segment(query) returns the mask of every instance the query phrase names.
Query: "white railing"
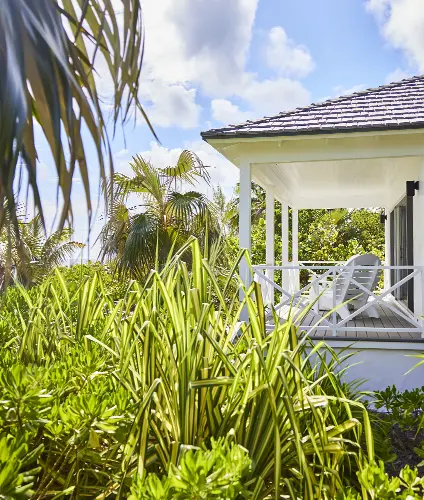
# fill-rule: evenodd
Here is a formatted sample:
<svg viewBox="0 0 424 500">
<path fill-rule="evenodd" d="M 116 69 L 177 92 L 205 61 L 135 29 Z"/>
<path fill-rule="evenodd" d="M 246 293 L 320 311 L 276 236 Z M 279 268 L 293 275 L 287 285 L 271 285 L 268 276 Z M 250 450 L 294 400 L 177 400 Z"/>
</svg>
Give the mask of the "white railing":
<svg viewBox="0 0 424 500">
<path fill-rule="evenodd" d="M 424 266 L 418 266 L 346 266 L 342 264 L 324 265 L 320 263 L 309 265 L 301 263 L 297 265 L 274 266 L 266 265 L 253 266 L 256 281 L 261 284 L 264 301 L 268 306 L 272 304 L 277 312 L 289 311 L 295 319 L 301 330 L 331 331 L 332 335 L 336 336 L 341 332 L 353 333 L 364 332 L 408 333 L 418 333 L 424 338 L 424 306 Z M 388 272 L 392 270 L 403 271 L 404 276 L 396 282 L 381 290 L 358 278 L 361 272 L 375 271 L 379 274 Z M 402 319 L 401 326 L 356 326 L 354 320 L 365 317 L 374 317 L 379 305 L 383 310 L 392 312 L 395 318 Z M 419 300 L 420 315 L 415 314 L 404 305 L 395 299 L 394 292 L 412 280 L 415 298 Z M 350 300 L 340 296 L 340 284 L 349 280 L 350 292 Z M 328 301 L 331 295 L 331 306 L 324 311 L 320 308 L 320 299 L 325 296 Z M 308 271 L 308 283 L 301 288 L 299 279 L 301 271 Z M 281 271 L 282 285 L 275 283 L 274 278 L 275 271 Z M 314 321 L 311 325 L 309 314 L 302 313 L 307 307 L 315 316 Z M 278 303 L 274 303 L 275 291 L 281 293 Z M 352 288 L 357 289 L 357 296 L 352 298 Z M 309 324 L 304 324 L 307 317 Z M 346 276 L 347 268 L 350 274 Z"/>
</svg>

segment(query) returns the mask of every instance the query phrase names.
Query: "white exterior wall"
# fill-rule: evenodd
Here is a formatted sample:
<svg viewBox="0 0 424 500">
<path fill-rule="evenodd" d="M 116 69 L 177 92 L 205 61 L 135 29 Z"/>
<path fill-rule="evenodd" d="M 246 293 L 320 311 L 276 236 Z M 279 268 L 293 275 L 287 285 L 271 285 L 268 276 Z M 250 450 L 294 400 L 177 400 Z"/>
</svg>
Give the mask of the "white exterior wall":
<svg viewBox="0 0 424 500">
<path fill-rule="evenodd" d="M 345 382 L 364 381 L 359 389 L 368 391 L 383 390 L 392 384 L 400 391 L 423 387 L 424 383 L 424 364 L 408 373 L 420 360 L 412 356 L 420 354 L 424 348 L 421 343 L 378 342 L 359 342 L 346 349 L 346 341 L 329 341 L 328 344 L 342 357 L 353 354 L 342 366 L 349 366 L 342 377 Z"/>
</svg>

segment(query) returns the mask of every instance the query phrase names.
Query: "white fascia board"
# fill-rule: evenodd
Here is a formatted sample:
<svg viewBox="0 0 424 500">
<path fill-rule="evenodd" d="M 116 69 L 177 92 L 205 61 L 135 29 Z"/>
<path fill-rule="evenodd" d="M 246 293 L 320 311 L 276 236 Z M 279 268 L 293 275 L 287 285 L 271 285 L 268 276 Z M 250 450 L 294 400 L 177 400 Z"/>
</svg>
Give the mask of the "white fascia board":
<svg viewBox="0 0 424 500">
<path fill-rule="evenodd" d="M 348 132 L 326 133 L 314 133 L 304 134 L 282 135 L 243 137 L 228 136 L 227 138 L 222 137 L 216 138 L 204 138 L 204 140 L 212 146 L 218 145 L 227 146 L 231 143 L 254 142 L 274 142 L 290 140 L 296 141 L 345 138 L 360 137 L 386 136 L 420 134 L 424 134 L 424 128 L 412 128 L 414 129 L 386 130 Z"/>
</svg>

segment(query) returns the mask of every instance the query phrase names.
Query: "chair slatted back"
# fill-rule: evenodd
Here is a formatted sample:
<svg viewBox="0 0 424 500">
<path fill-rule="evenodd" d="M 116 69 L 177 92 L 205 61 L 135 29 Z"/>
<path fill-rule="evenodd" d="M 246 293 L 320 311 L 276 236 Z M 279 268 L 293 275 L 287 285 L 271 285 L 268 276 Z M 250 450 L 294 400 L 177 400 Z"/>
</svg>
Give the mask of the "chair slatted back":
<svg viewBox="0 0 424 500">
<path fill-rule="evenodd" d="M 356 309 L 365 305 L 369 297 L 367 293 L 351 281 L 354 280 L 368 290 L 372 291 L 376 286 L 381 275 L 381 269 L 359 269 L 355 266 L 381 266 L 381 261 L 375 254 L 366 254 L 362 255 L 356 255 L 347 261 L 344 267 L 336 279 L 336 303 L 343 303 L 349 301 L 348 307 L 352 307 Z"/>
</svg>

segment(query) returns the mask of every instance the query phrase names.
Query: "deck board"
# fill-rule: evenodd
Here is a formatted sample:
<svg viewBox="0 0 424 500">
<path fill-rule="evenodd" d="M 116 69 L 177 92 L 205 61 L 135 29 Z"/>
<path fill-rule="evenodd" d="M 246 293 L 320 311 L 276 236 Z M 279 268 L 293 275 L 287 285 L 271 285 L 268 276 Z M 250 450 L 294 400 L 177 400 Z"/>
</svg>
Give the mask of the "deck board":
<svg viewBox="0 0 424 500">
<path fill-rule="evenodd" d="M 408 328 L 413 331 L 414 325 L 389 308 L 386 304 L 383 305 L 379 304 L 376 307 L 380 316 L 379 318 L 370 318 L 359 315 L 355 317 L 346 324 L 346 327 L 355 327 L 370 328 L 370 330 L 362 331 L 338 331 L 334 337 L 331 326 L 327 321 L 332 319 L 323 320 L 321 316 L 325 314 L 322 310 L 320 315 L 311 310 L 303 319 L 301 323 L 302 331 L 307 333 L 313 338 L 320 339 L 376 340 L 391 341 L 422 341 L 420 332 L 416 331 L 404 332 L 388 332 L 383 330 L 390 328 Z M 286 319 L 290 310 L 290 306 L 285 306 L 278 310 L 278 314 L 282 321 Z M 298 317 L 302 312 L 301 308 L 294 307 L 292 310 L 292 315 L 295 324 L 299 326 Z M 328 329 L 317 330 L 313 327 L 321 320 L 322 325 L 328 325 Z"/>
</svg>

